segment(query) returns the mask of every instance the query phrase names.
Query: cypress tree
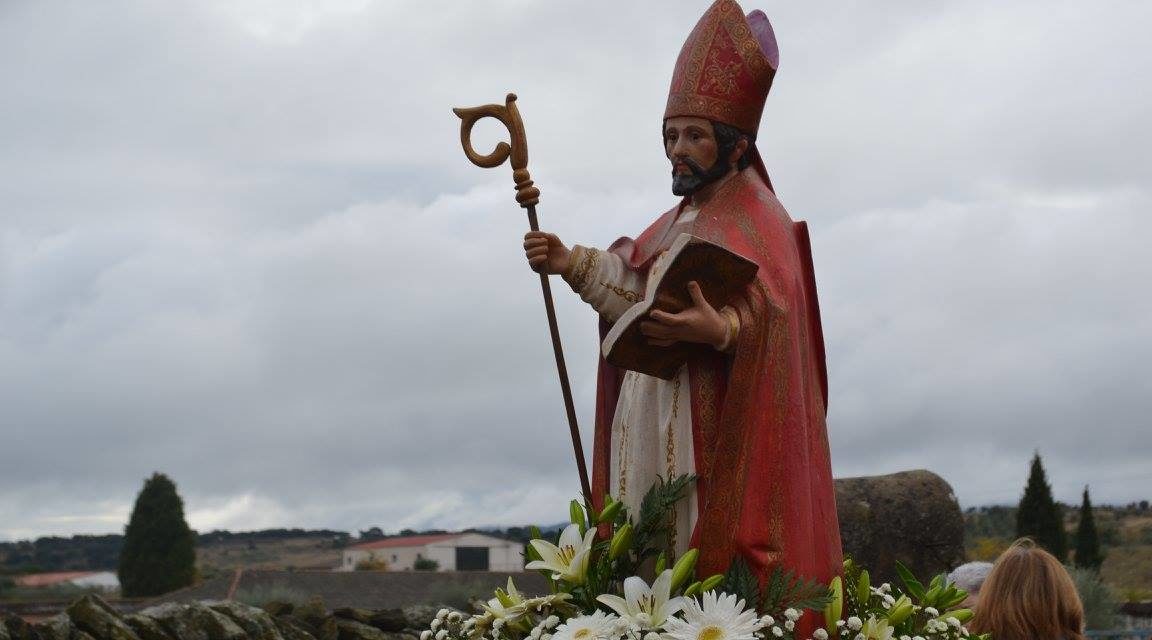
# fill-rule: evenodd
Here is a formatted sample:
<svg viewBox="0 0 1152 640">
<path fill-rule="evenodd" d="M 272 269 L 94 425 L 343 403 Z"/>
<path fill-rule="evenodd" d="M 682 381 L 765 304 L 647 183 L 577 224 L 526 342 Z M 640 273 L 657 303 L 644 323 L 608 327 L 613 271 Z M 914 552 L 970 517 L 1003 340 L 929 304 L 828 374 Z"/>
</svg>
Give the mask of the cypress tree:
<svg viewBox="0 0 1152 640">
<path fill-rule="evenodd" d="M 1032 460 L 1030 473 L 1024 493 L 1019 505 L 1017 516 L 1017 537 L 1031 537 L 1038 544 L 1063 562 L 1067 554 L 1066 536 L 1063 525 L 1063 518 L 1060 506 L 1054 502 L 1038 451 Z"/>
<path fill-rule="evenodd" d="M 1085 487 L 1079 517 L 1079 523 L 1076 536 L 1075 561 L 1075 566 L 1089 569 L 1098 570 L 1103 562 L 1103 556 L 1101 551 L 1089 495 L 1088 487 Z"/>
<path fill-rule="evenodd" d="M 177 493 L 175 484 L 164 474 L 155 473 L 145 483 L 137 498 L 126 530 L 120 555 L 118 572 L 122 594 L 127 597 L 153 596 L 169 592 L 192 584 L 195 577 L 195 535 L 185 521 L 182 501 Z"/>
</svg>

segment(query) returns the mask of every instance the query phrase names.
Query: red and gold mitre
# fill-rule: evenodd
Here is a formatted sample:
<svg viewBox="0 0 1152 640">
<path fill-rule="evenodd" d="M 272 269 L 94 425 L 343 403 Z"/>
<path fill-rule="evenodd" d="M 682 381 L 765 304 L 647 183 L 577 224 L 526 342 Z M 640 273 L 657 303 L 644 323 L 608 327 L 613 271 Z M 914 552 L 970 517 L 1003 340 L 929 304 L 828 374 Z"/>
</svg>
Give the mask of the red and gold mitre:
<svg viewBox="0 0 1152 640">
<path fill-rule="evenodd" d="M 746 17 L 736 0 L 716 0 L 700 19 L 682 47 L 674 69 L 664 118 L 679 116 L 695 116 L 726 123 L 754 136 L 757 132 L 764 105 L 778 66 L 778 50 L 771 26 L 763 12 L 755 11 Z"/>
</svg>

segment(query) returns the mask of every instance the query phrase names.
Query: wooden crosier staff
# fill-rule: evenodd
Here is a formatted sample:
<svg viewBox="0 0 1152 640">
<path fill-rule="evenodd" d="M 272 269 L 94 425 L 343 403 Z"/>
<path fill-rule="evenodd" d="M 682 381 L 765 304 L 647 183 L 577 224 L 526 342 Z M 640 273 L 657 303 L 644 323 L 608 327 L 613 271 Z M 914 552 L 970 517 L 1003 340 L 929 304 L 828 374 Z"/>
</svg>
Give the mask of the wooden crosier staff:
<svg viewBox="0 0 1152 640">
<path fill-rule="evenodd" d="M 540 190 L 535 187 L 527 169 L 528 154 L 524 127 L 515 102 L 517 97 L 513 92 L 506 95 L 506 105 L 492 104 L 469 108 L 454 108 L 453 112 L 461 119 L 461 144 L 466 155 L 471 162 L 483 168 L 492 168 L 502 165 L 510 156 L 517 202 L 526 209 L 531 230 L 538 231 L 539 227 L 535 207 L 539 200 Z M 558 373 L 583 493 L 587 504 L 592 505 L 592 496 L 567 372 L 548 277 L 544 272 L 539 273 Z M 511 144 L 500 141 L 491 154 L 483 155 L 476 152 L 471 143 L 471 133 L 475 123 L 485 117 L 493 117 L 502 122 L 509 131 Z"/>
</svg>

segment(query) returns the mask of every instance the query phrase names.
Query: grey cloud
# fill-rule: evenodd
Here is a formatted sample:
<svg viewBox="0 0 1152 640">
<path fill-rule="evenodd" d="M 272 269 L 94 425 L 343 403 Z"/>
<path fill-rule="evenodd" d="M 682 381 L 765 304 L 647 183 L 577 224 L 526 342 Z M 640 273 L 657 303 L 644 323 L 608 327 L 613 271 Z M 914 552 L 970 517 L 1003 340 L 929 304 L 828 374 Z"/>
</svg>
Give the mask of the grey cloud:
<svg viewBox="0 0 1152 640">
<path fill-rule="evenodd" d="M 156 4 L 125 1 L 97 8 L 65 3 L 9 3 L 0 24 L 0 73 L 7 81 L 0 109 L 0 345 L 0 482 L 0 537 L 111 529 L 151 470 L 168 471 L 203 526 L 453 526 L 563 519 L 563 501 L 578 490 L 536 280 L 524 267 L 518 244 L 527 222 L 513 201 L 509 170 L 478 170 L 463 159 L 451 107 L 500 101 L 509 89 L 518 92 L 529 135 L 532 173 L 543 191 L 541 222 L 566 240 L 601 246 L 638 231 L 672 203 L 657 128 L 674 56 L 702 8 L 698 3 L 635 2 L 606 13 L 565 3 L 221 3 Z M 1141 32 L 1148 9 L 1119 2 L 1086 18 L 1076 4 L 982 2 L 949 9 L 908 2 L 876 7 L 827 3 L 766 7 L 781 41 L 782 67 L 766 109 L 760 144 L 785 205 L 812 225 L 832 377 L 831 430 L 836 474 L 870 474 L 926 465 L 948 478 L 965 504 L 1016 500 L 1033 448 L 1045 454 L 1058 497 L 1071 501 L 1086 482 L 1104 502 L 1144 498 L 1150 304 L 1139 295 L 1152 273 L 1140 240 L 1148 237 L 1149 96 L 1134 79 L 1149 75 Z M 590 442 L 596 340 L 594 316 L 557 281 L 553 286 L 586 442 Z M 477 128 L 477 147 L 494 144 L 500 131 Z"/>
</svg>

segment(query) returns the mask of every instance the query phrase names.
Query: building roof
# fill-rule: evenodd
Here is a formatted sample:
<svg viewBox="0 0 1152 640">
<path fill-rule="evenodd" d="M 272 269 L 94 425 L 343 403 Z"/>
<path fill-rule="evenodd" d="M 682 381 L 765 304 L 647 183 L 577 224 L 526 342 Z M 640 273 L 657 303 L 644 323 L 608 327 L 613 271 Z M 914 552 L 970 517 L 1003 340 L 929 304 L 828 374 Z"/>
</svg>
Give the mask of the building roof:
<svg viewBox="0 0 1152 640">
<path fill-rule="evenodd" d="M 463 533 L 452 533 L 450 534 L 436 534 L 393 537 L 349 546 L 347 549 L 354 550 L 366 550 L 401 547 L 418 547 L 462 537 Z"/>
</svg>

